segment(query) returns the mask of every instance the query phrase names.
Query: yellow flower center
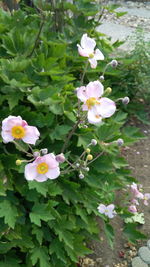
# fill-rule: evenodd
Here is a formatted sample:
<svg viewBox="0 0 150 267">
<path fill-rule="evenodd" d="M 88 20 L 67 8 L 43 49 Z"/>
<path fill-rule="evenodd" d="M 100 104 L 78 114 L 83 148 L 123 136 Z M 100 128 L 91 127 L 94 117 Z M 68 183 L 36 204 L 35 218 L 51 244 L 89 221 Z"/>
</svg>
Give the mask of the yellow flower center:
<svg viewBox="0 0 150 267">
<path fill-rule="evenodd" d="M 11 131 L 12 132 L 12 136 L 17 139 L 20 139 L 24 137 L 25 135 L 25 129 L 21 126 L 14 126 Z"/>
<path fill-rule="evenodd" d="M 102 117 L 101 116 L 97 114 L 97 115 L 94 116 L 98 119 Z"/>
<path fill-rule="evenodd" d="M 89 53 L 89 58 L 93 58 L 94 56 L 94 54 L 92 52 L 90 55 Z"/>
<path fill-rule="evenodd" d="M 47 173 L 47 172 L 49 168 L 49 166 L 44 162 L 43 162 L 37 165 L 37 171 L 39 174 L 43 174 Z"/>
<path fill-rule="evenodd" d="M 86 101 L 86 106 L 87 104 L 88 109 L 91 109 L 91 107 L 98 103 L 100 103 L 95 99 L 97 98 L 92 97 L 90 98 Z"/>
</svg>

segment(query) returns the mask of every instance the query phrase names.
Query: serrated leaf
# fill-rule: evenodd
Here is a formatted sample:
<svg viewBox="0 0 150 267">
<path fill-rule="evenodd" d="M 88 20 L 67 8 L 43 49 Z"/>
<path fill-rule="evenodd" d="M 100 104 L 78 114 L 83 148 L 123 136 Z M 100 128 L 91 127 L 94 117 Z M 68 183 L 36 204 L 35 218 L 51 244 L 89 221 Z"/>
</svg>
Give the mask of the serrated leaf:
<svg viewBox="0 0 150 267">
<path fill-rule="evenodd" d="M 51 210 L 49 209 L 48 205 L 44 204 L 35 204 L 32 210 L 32 211 L 29 216 L 32 223 L 36 224 L 37 226 L 41 226 L 41 220 L 46 221 L 44 222 L 49 222 L 47 221 L 52 220 L 56 218 L 51 214 Z"/>
<path fill-rule="evenodd" d="M 1 202 L 0 205 L 0 218 L 4 217 L 4 219 L 5 223 L 9 225 L 12 228 L 16 227 L 15 226 L 16 220 L 18 216 L 17 208 L 13 205 L 11 203 L 9 200 L 5 200 Z"/>
<path fill-rule="evenodd" d="M 50 257 L 49 257 L 47 248 L 45 247 L 35 247 L 31 252 L 31 260 L 34 267 L 35 265 L 35 264 L 39 262 L 40 267 L 51 267 L 50 261 Z"/>
<path fill-rule="evenodd" d="M 29 181 L 28 183 L 29 189 L 36 189 L 36 191 L 46 197 L 47 191 L 48 193 L 48 188 L 47 183 L 40 183 L 36 181 Z"/>
</svg>

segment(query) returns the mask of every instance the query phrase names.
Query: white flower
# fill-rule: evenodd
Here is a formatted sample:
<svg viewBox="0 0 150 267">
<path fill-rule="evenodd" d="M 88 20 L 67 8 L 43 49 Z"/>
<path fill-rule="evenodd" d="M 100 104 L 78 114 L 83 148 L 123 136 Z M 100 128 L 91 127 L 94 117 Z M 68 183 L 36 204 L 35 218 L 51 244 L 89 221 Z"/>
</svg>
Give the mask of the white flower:
<svg viewBox="0 0 150 267">
<path fill-rule="evenodd" d="M 77 44 L 79 54 L 84 57 L 88 57 L 88 61 L 90 62 L 91 68 L 96 68 L 97 64 L 97 60 L 104 60 L 104 56 L 100 50 L 98 49 L 97 48 L 94 52 L 94 49 L 96 45 L 96 44 L 95 40 L 87 36 L 87 34 L 83 34 L 82 38 L 81 39 L 81 45 Z"/>
<path fill-rule="evenodd" d="M 59 164 L 56 160 L 55 154 L 51 153 L 41 157 L 37 157 L 33 162 L 26 165 L 25 168 L 25 178 L 28 180 L 35 180 L 39 182 L 43 182 L 49 179 L 56 179 L 60 174 Z"/>
<path fill-rule="evenodd" d="M 93 81 L 95 82 L 90 82 L 86 87 L 84 86 L 77 88 L 77 97 L 84 103 L 82 106 L 82 110 L 84 111 L 88 111 L 88 113 L 87 115 L 89 123 L 96 124 L 100 123 L 102 120 L 102 118 L 107 118 L 113 115 L 116 110 L 116 106 L 114 101 L 110 100 L 111 99 L 104 97 L 100 97 L 103 95 L 104 89 L 102 84 L 98 81 Z"/>
<path fill-rule="evenodd" d="M 105 204 L 101 204 L 98 206 L 98 210 L 101 214 L 105 214 L 108 218 L 112 218 L 116 215 L 116 211 L 114 210 L 115 208 L 114 204 L 111 204 L 107 206 L 103 205 Z"/>
</svg>

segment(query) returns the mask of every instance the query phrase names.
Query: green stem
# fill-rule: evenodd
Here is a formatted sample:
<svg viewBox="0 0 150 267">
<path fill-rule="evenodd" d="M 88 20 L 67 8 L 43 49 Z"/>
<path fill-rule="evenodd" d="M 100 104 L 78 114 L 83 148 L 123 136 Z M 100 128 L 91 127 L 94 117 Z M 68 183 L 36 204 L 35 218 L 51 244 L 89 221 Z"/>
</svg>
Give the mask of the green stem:
<svg viewBox="0 0 150 267">
<path fill-rule="evenodd" d="M 22 146 L 15 141 L 12 142 L 23 152 L 27 154 L 27 156 L 32 157 L 30 156 L 34 156 L 32 154 L 27 152 Z"/>
</svg>

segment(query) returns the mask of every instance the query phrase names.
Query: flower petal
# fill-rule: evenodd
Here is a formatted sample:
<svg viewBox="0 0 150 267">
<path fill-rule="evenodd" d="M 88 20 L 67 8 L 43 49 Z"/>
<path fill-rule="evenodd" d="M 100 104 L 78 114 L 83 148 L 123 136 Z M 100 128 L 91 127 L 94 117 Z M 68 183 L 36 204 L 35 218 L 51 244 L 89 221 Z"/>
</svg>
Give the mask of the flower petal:
<svg viewBox="0 0 150 267">
<path fill-rule="evenodd" d="M 83 104 L 82 107 L 82 111 L 88 111 L 88 108 L 86 104 Z"/>
<path fill-rule="evenodd" d="M 36 168 L 37 164 L 36 166 L 35 162 L 31 163 L 30 163 L 25 166 L 25 178 L 28 180 L 34 180 L 36 178 L 37 174 Z"/>
<path fill-rule="evenodd" d="M 77 88 L 77 97 L 83 102 L 85 102 L 88 98 L 86 94 L 86 90 L 85 86 L 80 86 L 82 87 Z"/>
<path fill-rule="evenodd" d="M 51 169 L 55 168 L 59 166 L 59 163 L 57 162 L 53 153 L 50 153 L 42 157 L 43 162 L 46 162 L 48 165 L 50 169 Z"/>
<path fill-rule="evenodd" d="M 104 214 L 106 209 L 106 206 L 104 204 L 100 204 L 98 207 L 98 211 L 102 214 Z"/>
<path fill-rule="evenodd" d="M 89 110 L 87 115 L 89 123 L 96 124 L 97 124 L 101 123 L 102 119 L 102 118 L 99 114 L 97 110 L 97 105 L 96 105 Z"/>
<path fill-rule="evenodd" d="M 43 182 L 48 180 L 47 176 L 44 174 L 38 174 L 35 178 L 35 180 L 39 182 Z"/>
<path fill-rule="evenodd" d="M 50 168 L 46 174 L 46 176 L 50 179 L 56 179 L 60 174 L 60 170 L 58 166 L 57 168 L 51 169 Z"/>
<path fill-rule="evenodd" d="M 8 131 L 12 129 L 12 127 L 18 125 L 22 125 L 22 118 L 19 116 L 10 116 L 12 115 L 9 116 L 2 121 L 2 130 Z"/>
<path fill-rule="evenodd" d="M 97 60 L 104 60 L 104 56 L 100 50 L 98 49 L 96 49 L 94 54 L 94 58 Z"/>
<path fill-rule="evenodd" d="M 116 109 L 116 107 L 115 102 L 108 98 L 104 97 L 105 98 L 101 98 L 100 101 L 100 105 L 98 107 L 98 111 L 100 115 L 104 118 L 107 118 L 111 116 L 115 113 Z"/>
<path fill-rule="evenodd" d="M 81 39 L 81 46 L 82 48 L 87 50 L 88 53 L 93 53 L 94 49 L 96 45 L 96 44 L 95 40 L 87 36 L 87 32 L 85 35 L 84 33 Z"/>
<path fill-rule="evenodd" d="M 112 212 L 113 211 L 115 207 L 114 204 L 111 204 L 107 206 L 107 209 Z"/>
<path fill-rule="evenodd" d="M 2 130 L 1 135 L 4 143 L 12 142 L 14 139 L 14 138 L 11 133 L 10 131 L 6 131 Z"/>
<path fill-rule="evenodd" d="M 90 82 L 86 87 L 86 93 L 88 97 L 88 98 L 93 97 L 97 99 L 98 98 L 104 93 L 104 88 L 101 82 L 97 80 L 98 81 Z"/>
<path fill-rule="evenodd" d="M 88 60 L 90 63 L 91 68 L 93 68 L 93 69 L 97 67 L 97 60 L 93 57 L 94 58 L 89 58 Z"/>
<path fill-rule="evenodd" d="M 35 145 L 36 142 L 39 138 L 40 134 L 37 128 L 33 126 L 26 126 L 24 127 L 26 132 L 26 133 L 24 137 L 21 139 L 26 143 Z"/>
<path fill-rule="evenodd" d="M 78 44 L 77 43 L 78 51 L 79 55 L 85 57 L 89 57 L 89 54 L 86 49 L 84 49 Z"/>
</svg>

